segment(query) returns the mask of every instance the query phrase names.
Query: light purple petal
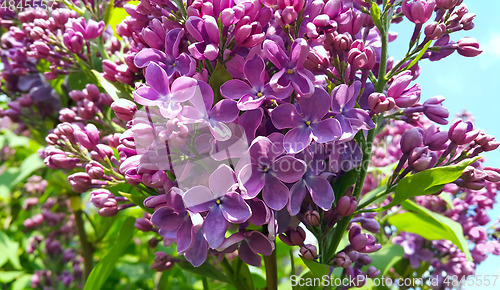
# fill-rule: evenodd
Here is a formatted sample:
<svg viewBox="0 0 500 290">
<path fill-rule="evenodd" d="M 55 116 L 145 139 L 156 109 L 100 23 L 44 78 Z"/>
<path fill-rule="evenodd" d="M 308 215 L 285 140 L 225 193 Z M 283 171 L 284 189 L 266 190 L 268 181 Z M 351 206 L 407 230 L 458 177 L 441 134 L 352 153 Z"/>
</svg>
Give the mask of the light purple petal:
<svg viewBox="0 0 500 290">
<path fill-rule="evenodd" d="M 292 45 L 291 52 L 291 56 L 290 61 L 300 70 L 303 66 L 304 62 L 309 54 L 309 46 L 307 43 L 307 41 L 302 38 L 298 38 L 300 39 L 296 39 Z"/>
<path fill-rule="evenodd" d="M 220 206 L 225 219 L 229 222 L 239 224 L 244 222 L 248 220 L 252 214 L 249 206 L 238 193 L 232 192 L 228 192 L 222 200 L 222 202 Z"/>
<path fill-rule="evenodd" d="M 329 182 L 325 179 L 319 176 L 310 176 L 305 179 L 308 188 L 311 196 L 315 204 L 322 208 L 322 209 L 326 211 L 330 209 L 334 200 L 334 193 L 332 188 Z"/>
<path fill-rule="evenodd" d="M 238 119 L 237 122 L 244 130 L 246 134 L 246 137 L 249 143 L 250 142 L 255 138 L 255 135 L 256 131 L 260 124 L 262 120 L 263 114 L 263 110 L 259 108 L 257 109 L 244 112 Z"/>
<path fill-rule="evenodd" d="M 261 267 L 261 257 L 257 254 L 252 251 L 247 242 L 242 242 L 239 248 L 238 253 L 239 257 L 246 263 L 253 266 L 257 267 Z"/>
<path fill-rule="evenodd" d="M 329 118 L 331 119 L 326 119 L 317 123 L 312 123 L 311 127 L 315 140 L 319 143 L 324 143 L 338 139 L 342 134 L 342 130 L 339 122 L 335 119 Z"/>
<path fill-rule="evenodd" d="M 134 100 L 138 103 L 145 106 L 155 106 L 159 103 L 160 99 L 160 95 L 152 88 L 148 86 L 142 86 L 133 93 L 134 97 Z"/>
<path fill-rule="evenodd" d="M 222 164 L 210 175 L 209 182 L 209 186 L 213 193 L 215 198 L 219 198 L 223 196 L 228 192 L 230 188 L 236 184 L 236 177 L 232 169 L 228 165 Z"/>
<path fill-rule="evenodd" d="M 223 251 L 232 246 L 244 240 L 245 238 L 244 234 L 239 232 L 233 234 L 229 237 L 224 239 L 224 240 L 219 246 L 217 249 L 217 251 Z"/>
<path fill-rule="evenodd" d="M 166 34 L 165 41 L 165 53 L 170 56 L 177 57 L 179 54 L 179 46 L 183 36 L 184 36 L 184 30 L 181 28 L 176 28 L 171 30 Z"/>
<path fill-rule="evenodd" d="M 246 83 L 240 80 L 234 79 L 226 82 L 220 87 L 220 91 L 222 96 L 229 99 L 239 99 L 243 96 L 249 94 L 251 94 L 252 88 Z"/>
<path fill-rule="evenodd" d="M 176 60 L 175 65 L 176 63 L 175 69 L 183 76 L 192 76 L 196 71 L 196 61 L 189 56 L 185 53 L 182 53 Z"/>
<path fill-rule="evenodd" d="M 215 199 L 215 198 L 210 189 L 204 186 L 199 185 L 191 188 L 184 193 L 183 200 L 186 208 L 192 209 L 196 207 L 196 211 L 195 209 L 194 212 L 198 212 L 207 210 L 210 208 L 204 207 L 199 209 L 199 206 L 204 204 Z"/>
<path fill-rule="evenodd" d="M 298 181 L 300 182 L 295 183 L 292 187 L 290 191 L 290 199 L 287 207 L 290 214 L 293 215 L 297 215 L 300 211 L 302 203 L 307 193 L 305 183 L 303 180 Z"/>
<path fill-rule="evenodd" d="M 210 121 L 210 131 L 217 141 L 226 141 L 230 139 L 232 135 L 231 129 L 225 124 L 221 122 L 215 121 Z"/>
<path fill-rule="evenodd" d="M 195 93 L 199 91 L 199 88 L 197 87 L 198 83 L 195 79 L 183 76 L 182 76 L 174 80 L 172 84 L 171 90 L 172 94 L 172 99 L 178 102 L 183 102 L 188 100 L 192 98 Z"/>
<path fill-rule="evenodd" d="M 340 139 L 342 141 L 349 140 L 353 138 L 354 136 L 354 132 L 352 127 L 349 121 L 343 115 L 339 115 L 335 117 L 338 120 L 342 130 L 342 135 Z"/>
<path fill-rule="evenodd" d="M 239 180 L 240 182 L 246 190 L 249 198 L 253 198 L 258 195 L 260 191 L 261 191 L 265 184 L 265 177 L 263 173 L 258 170 L 257 166 L 250 164 L 246 164 L 242 169 L 239 174 Z"/>
<path fill-rule="evenodd" d="M 310 127 L 303 126 L 294 128 L 287 132 L 284 138 L 284 145 L 283 143 L 285 149 L 288 153 L 293 154 L 297 153 L 303 150 L 309 146 L 312 140 L 312 132 Z"/>
<path fill-rule="evenodd" d="M 274 249 L 274 245 L 273 244 L 265 235 L 260 232 L 256 231 L 253 231 L 249 233 L 246 233 L 247 237 L 246 239 L 248 244 L 253 252 L 267 256 L 271 255 Z"/>
<path fill-rule="evenodd" d="M 273 90 L 277 92 L 285 91 L 289 92 L 292 88 L 290 78 L 288 74 L 286 74 L 285 69 L 283 69 L 273 75 L 269 82 L 269 84 Z"/>
<path fill-rule="evenodd" d="M 169 86 L 169 79 L 165 70 L 161 68 L 158 64 L 154 63 L 150 63 L 146 69 L 146 83 L 159 93 L 161 96 L 165 96 L 169 95 L 170 91 Z"/>
<path fill-rule="evenodd" d="M 285 185 L 279 180 L 275 177 L 269 174 L 266 174 L 265 183 L 262 196 L 265 203 L 271 208 L 275 210 L 280 210 L 285 207 L 286 203 L 288 202 L 289 196 L 289 190 L 286 185 Z"/>
<path fill-rule="evenodd" d="M 181 254 L 183 253 L 191 247 L 194 241 L 196 233 L 193 231 L 192 224 L 190 221 L 186 221 L 181 224 L 181 225 L 177 231 L 177 252 Z"/>
<path fill-rule="evenodd" d="M 295 158 L 289 155 L 286 155 L 279 158 L 274 162 L 273 167 L 273 172 L 277 178 L 286 183 L 290 183 L 298 181 L 304 174 L 306 170 L 306 165 L 304 161 Z"/>
<path fill-rule="evenodd" d="M 254 57 L 246 61 L 243 70 L 245 76 L 251 85 L 255 88 L 259 88 L 264 86 L 265 72 L 266 72 L 265 68 L 265 64 L 261 57 L 257 53 Z"/>
<path fill-rule="evenodd" d="M 263 96 L 259 98 L 255 98 L 251 95 L 248 94 L 241 97 L 237 104 L 238 109 L 243 110 L 241 111 L 248 110 L 253 110 L 259 108 L 262 104 L 265 98 L 265 96 Z"/>
<path fill-rule="evenodd" d="M 296 92 L 305 97 L 310 96 L 314 91 L 314 86 L 311 80 L 311 79 L 301 72 L 300 71 L 296 71 L 291 75 L 291 79 L 292 85 Z"/>
<path fill-rule="evenodd" d="M 225 237 L 225 234 L 228 228 L 228 223 L 224 217 L 222 213 L 221 207 L 217 206 L 211 209 L 205 218 L 202 229 L 203 230 L 203 234 L 210 247 L 214 249 L 218 247 L 223 241 Z"/>
<path fill-rule="evenodd" d="M 302 96 L 299 100 L 300 109 L 306 120 L 313 122 L 322 119 L 326 115 L 329 110 L 330 100 L 328 93 L 322 88 L 316 87 L 314 92 L 311 96 L 307 98 Z"/>
<path fill-rule="evenodd" d="M 203 237 L 200 231 L 196 234 L 196 238 L 192 246 L 189 250 L 185 252 L 184 256 L 193 266 L 197 267 L 202 265 L 205 261 L 207 257 L 208 247 L 207 248 L 207 243 L 203 238 Z"/>
<path fill-rule="evenodd" d="M 268 138 L 259 136 L 253 142 L 249 149 L 249 155 L 260 164 L 270 166 L 277 156 L 281 155 L 284 152 L 270 140 Z"/>
<path fill-rule="evenodd" d="M 358 130 L 362 129 L 365 130 L 369 130 L 374 129 L 375 125 L 370 115 L 364 110 L 355 108 L 350 110 L 344 114 L 345 118 L 348 119 L 351 124 L 351 125 L 354 130 Z"/>
<path fill-rule="evenodd" d="M 274 109 L 271 113 L 271 119 L 274 125 L 278 129 L 293 128 L 298 126 L 304 123 L 303 118 L 298 112 L 294 105 L 289 103 L 285 103 L 280 105 Z"/>
<path fill-rule="evenodd" d="M 237 103 L 235 101 L 231 100 L 221 100 L 221 101 L 214 105 L 214 107 L 210 110 L 209 115 L 210 119 L 215 120 L 221 122 L 228 123 L 232 122 L 238 117 L 239 111 L 237 107 Z"/>
<path fill-rule="evenodd" d="M 273 41 L 271 40 L 265 40 L 263 46 L 263 50 L 265 55 L 277 68 L 281 70 L 288 61 L 287 55 L 285 51 Z"/>
<path fill-rule="evenodd" d="M 160 63 L 164 62 L 166 58 L 166 54 L 159 50 L 152 48 L 146 48 L 141 50 L 136 54 L 136 55 L 134 59 L 134 63 L 138 68 L 142 68 L 147 66 L 152 62 L 156 63 L 160 62 Z"/>
<path fill-rule="evenodd" d="M 171 231 L 179 227 L 183 221 L 183 217 L 171 208 L 166 206 L 160 208 L 155 211 L 151 217 L 151 222 L 160 228 L 165 231 Z"/>
<path fill-rule="evenodd" d="M 200 32 L 203 28 L 204 22 L 200 17 L 194 16 L 190 16 L 187 20 L 185 24 L 187 32 L 198 41 L 203 41 L 203 38 Z"/>
</svg>

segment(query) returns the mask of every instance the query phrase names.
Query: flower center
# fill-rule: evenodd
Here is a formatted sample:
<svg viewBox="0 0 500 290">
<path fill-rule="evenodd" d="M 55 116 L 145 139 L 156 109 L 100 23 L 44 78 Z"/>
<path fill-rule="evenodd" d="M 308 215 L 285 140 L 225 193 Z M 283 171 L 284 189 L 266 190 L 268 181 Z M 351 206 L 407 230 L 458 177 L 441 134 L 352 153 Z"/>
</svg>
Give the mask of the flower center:
<svg viewBox="0 0 500 290">
<path fill-rule="evenodd" d="M 175 67 L 176 65 L 176 63 L 174 63 L 173 62 L 172 67 Z"/>
<path fill-rule="evenodd" d="M 310 126 L 311 125 L 311 121 L 307 121 L 305 122 L 306 126 Z"/>
<path fill-rule="evenodd" d="M 287 71 L 287 75 L 288 73 L 290 75 L 294 73 L 293 69 L 288 69 Z"/>
<path fill-rule="evenodd" d="M 216 202 L 217 205 L 220 205 L 221 204 L 221 200 L 219 199 L 217 199 Z"/>
<path fill-rule="evenodd" d="M 264 166 L 262 170 L 263 170 L 264 174 L 265 173 L 269 171 L 269 167 L 268 166 Z"/>
<path fill-rule="evenodd" d="M 255 95 L 260 98 L 261 97 L 263 96 L 263 93 L 261 92 L 259 92 Z"/>
</svg>

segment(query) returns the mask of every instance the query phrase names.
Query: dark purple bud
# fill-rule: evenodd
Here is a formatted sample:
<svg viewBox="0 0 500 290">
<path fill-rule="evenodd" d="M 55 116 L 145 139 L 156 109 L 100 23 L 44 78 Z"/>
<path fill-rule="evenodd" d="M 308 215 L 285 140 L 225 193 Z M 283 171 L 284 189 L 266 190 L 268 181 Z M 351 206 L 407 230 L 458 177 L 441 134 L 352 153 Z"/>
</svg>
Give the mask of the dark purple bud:
<svg viewBox="0 0 500 290">
<path fill-rule="evenodd" d="M 450 140 L 454 143 L 458 145 L 462 145 L 467 144 L 471 142 L 479 135 L 479 131 L 473 129 L 473 124 L 469 121 L 465 122 L 459 119 L 457 119 L 451 124 L 448 132 L 448 136 Z"/>
<path fill-rule="evenodd" d="M 166 271 L 171 269 L 174 265 L 175 260 L 170 256 L 163 252 L 156 252 L 155 255 L 154 261 L 151 267 L 152 270 L 161 271 Z"/>
<path fill-rule="evenodd" d="M 433 125 L 432 126 L 425 130 L 423 134 L 424 144 L 424 145 L 428 146 L 430 150 L 437 151 L 446 149 L 447 145 L 445 144 L 447 143 L 449 139 L 448 137 L 448 133 L 444 131 L 439 131 L 439 128 Z"/>
<path fill-rule="evenodd" d="M 318 212 L 314 210 L 308 210 L 304 215 L 305 220 L 312 226 L 319 226 L 320 222 L 320 216 Z"/>
<path fill-rule="evenodd" d="M 148 245 L 151 249 L 155 249 L 159 243 L 160 241 L 160 239 L 154 237 L 148 240 Z"/>
<path fill-rule="evenodd" d="M 90 176 L 86 173 L 82 172 L 78 172 L 73 174 L 68 177 L 68 181 L 72 187 L 73 191 L 77 192 L 78 193 L 82 193 L 87 191 L 91 188 L 92 184 L 92 180 Z"/>
<path fill-rule="evenodd" d="M 87 84 L 85 89 L 83 90 L 84 96 L 85 94 L 86 99 L 95 103 L 99 100 L 100 94 L 99 90 L 96 85 L 92 84 Z"/>
<path fill-rule="evenodd" d="M 153 225 L 151 221 L 149 219 L 143 218 L 137 218 L 135 224 L 135 228 L 136 228 L 141 231 L 146 232 L 148 232 L 152 230 L 153 229 Z"/>
<path fill-rule="evenodd" d="M 486 185 L 486 181 L 484 180 L 471 180 L 467 181 L 462 179 L 463 178 L 460 178 L 453 182 L 457 185 L 462 188 L 470 189 L 475 190 L 479 190 L 483 189 Z"/>
<path fill-rule="evenodd" d="M 373 259 L 369 256 L 365 254 L 360 253 L 358 256 L 358 257 L 357 261 L 364 265 L 368 265 L 371 264 Z"/>
<path fill-rule="evenodd" d="M 475 38 L 465 37 L 457 41 L 458 48 L 457 50 L 460 55 L 467 57 L 474 57 L 482 53 L 484 51 L 480 49 L 479 48 L 479 43 Z"/>
<path fill-rule="evenodd" d="M 361 250 L 367 245 L 368 239 L 368 235 L 366 234 L 362 234 L 361 231 L 361 226 L 357 224 L 353 224 L 350 230 L 349 231 L 349 240 L 352 248 L 357 251 Z"/>
<path fill-rule="evenodd" d="M 452 9 L 456 6 L 460 4 L 463 1 L 461 0 L 435 0 L 436 4 L 437 7 L 443 9 Z"/>
<path fill-rule="evenodd" d="M 413 128 L 403 133 L 400 143 L 401 151 L 405 154 L 410 154 L 414 148 L 419 147 L 423 145 L 423 142 L 422 129 L 418 128 Z"/>
<path fill-rule="evenodd" d="M 350 196 L 342 196 L 337 203 L 336 209 L 337 213 L 341 216 L 348 216 L 352 215 L 355 211 L 357 209 L 358 205 L 356 197 Z"/>
<path fill-rule="evenodd" d="M 366 274 L 368 277 L 373 279 L 380 275 L 381 271 L 376 268 L 373 266 L 369 266 L 367 270 L 366 269 Z"/>
<path fill-rule="evenodd" d="M 352 263 L 352 261 L 348 255 L 344 252 L 339 252 L 336 257 L 336 264 L 340 267 L 345 268 L 349 267 Z"/>
<path fill-rule="evenodd" d="M 424 30 L 425 34 L 429 39 L 434 40 L 435 40 L 443 36 L 446 30 L 446 25 L 443 23 L 439 23 L 435 21 L 427 25 Z"/>
<path fill-rule="evenodd" d="M 436 97 L 434 97 L 430 98 L 424 102 L 423 106 L 424 110 L 424 114 L 432 121 L 442 125 L 444 125 L 448 124 L 447 117 L 448 119 L 449 114 L 448 110 L 444 107 L 443 108 L 442 103 L 445 99 L 444 97 L 440 96 Z"/>
<path fill-rule="evenodd" d="M 144 206 L 148 208 L 152 208 L 156 210 L 157 209 L 164 206 L 167 206 L 167 200 L 165 194 L 161 194 L 163 195 L 153 196 L 147 197 L 144 201 Z"/>
<path fill-rule="evenodd" d="M 408 163 L 409 167 L 415 172 L 419 172 L 430 168 L 437 164 L 437 156 L 434 152 L 430 151 L 428 147 L 418 147 L 413 149 L 408 158 Z"/>
<path fill-rule="evenodd" d="M 114 102 L 111 104 L 111 108 L 115 113 L 118 118 L 124 121 L 128 121 L 132 120 L 137 110 L 137 108 L 136 104 L 126 99 L 118 99 L 118 100 Z"/>
<path fill-rule="evenodd" d="M 359 221 L 364 229 L 373 233 L 379 233 L 381 228 L 380 223 L 376 220 L 372 218 L 360 218 Z"/>
<path fill-rule="evenodd" d="M 317 257 L 317 247 L 311 244 L 307 244 L 300 247 L 300 254 L 307 260 L 315 260 Z"/>
<path fill-rule="evenodd" d="M 76 102 L 81 101 L 85 98 L 85 94 L 82 91 L 78 90 L 73 90 L 69 92 L 69 95 L 72 100 Z"/>
</svg>

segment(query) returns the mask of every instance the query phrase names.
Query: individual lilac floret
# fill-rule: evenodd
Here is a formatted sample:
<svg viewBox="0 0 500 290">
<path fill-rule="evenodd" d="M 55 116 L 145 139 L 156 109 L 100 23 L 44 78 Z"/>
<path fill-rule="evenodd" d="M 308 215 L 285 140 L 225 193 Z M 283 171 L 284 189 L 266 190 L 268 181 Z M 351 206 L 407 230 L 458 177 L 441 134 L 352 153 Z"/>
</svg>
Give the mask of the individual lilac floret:
<svg viewBox="0 0 500 290">
<path fill-rule="evenodd" d="M 160 228 L 158 232 L 164 239 L 164 245 L 168 246 L 176 242 L 177 244 L 177 252 L 184 255 L 187 260 L 196 267 L 201 265 L 206 260 L 208 248 L 207 243 L 203 236 L 201 229 L 203 222 L 201 215 L 190 212 L 185 208 L 182 199 L 182 191 L 177 188 L 172 188 L 167 194 L 159 196 L 151 196 L 144 201 L 144 206 L 156 209 L 151 218 L 151 222 L 156 226 Z"/>
<path fill-rule="evenodd" d="M 275 247 L 273 242 L 266 236 L 260 232 L 256 231 L 252 231 L 243 233 L 241 232 L 236 233 L 225 239 L 217 249 L 219 251 L 226 253 L 234 252 L 235 248 L 239 242 L 238 255 L 245 263 L 257 267 L 261 267 L 261 259 L 259 254 L 266 256 L 271 255 Z"/>
<path fill-rule="evenodd" d="M 283 148 L 278 144 L 273 143 L 269 138 L 258 136 L 249 148 L 249 154 L 251 159 L 250 164 L 245 165 L 240 172 L 238 177 L 240 182 L 246 190 L 247 198 L 253 198 L 257 196 L 261 190 L 264 202 L 271 208 L 275 210 L 281 210 L 288 202 L 290 195 L 290 191 L 284 183 L 292 183 L 297 181 L 304 175 L 306 168 L 305 162 L 288 155 L 282 156 L 285 152 Z"/>
<path fill-rule="evenodd" d="M 238 100 L 238 108 L 241 110 L 252 110 L 261 106 L 265 99 L 282 99 L 288 97 L 286 91 L 278 92 L 273 91 L 270 85 L 265 83 L 267 73 L 265 68 L 265 64 L 261 57 L 256 54 L 254 57 L 246 61 L 243 68 L 243 73 L 249 84 L 243 81 L 235 79 L 228 81 L 221 86 L 220 90 L 223 97 L 230 99 Z"/>
<path fill-rule="evenodd" d="M 84 17 L 81 17 L 77 19 L 73 19 L 65 24 L 66 28 L 71 29 L 78 33 L 81 33 L 83 37 L 87 40 L 94 39 L 98 37 L 102 34 L 104 30 L 104 26 L 105 26 L 103 21 L 97 22 L 92 19 L 90 19 L 87 23 Z"/>
<path fill-rule="evenodd" d="M 152 62 L 159 64 L 166 71 L 168 76 L 171 77 L 176 72 L 182 76 L 192 76 L 196 70 L 196 61 L 187 54 L 185 53 L 179 53 L 179 48 L 180 42 L 184 34 L 184 30 L 179 27 L 168 32 L 165 38 L 165 53 L 155 48 L 145 48 L 138 52 L 134 59 L 134 64 L 140 68 L 147 67 Z"/>
<path fill-rule="evenodd" d="M 329 106 L 329 95 L 324 89 L 318 87 L 313 94 L 309 98 L 301 97 L 298 102 L 302 114 L 299 113 L 294 105 L 287 103 L 280 105 L 271 112 L 271 118 L 273 123 L 277 129 L 293 128 L 284 136 L 284 147 L 289 153 L 294 154 L 300 152 L 309 146 L 312 140 L 322 143 L 330 142 L 337 139 L 343 134 L 339 123 L 336 119 L 328 118 L 324 119 L 328 112 Z"/>
<path fill-rule="evenodd" d="M 231 168 L 224 164 L 211 174 L 209 181 L 209 188 L 202 186 L 196 186 L 185 192 L 183 199 L 186 207 L 195 213 L 208 212 L 204 220 L 202 229 L 204 236 L 210 247 L 215 249 L 223 242 L 225 235 L 230 223 L 239 224 L 248 220 L 252 214 L 249 206 L 238 193 L 234 192 L 237 180 L 236 176 Z"/>
<path fill-rule="evenodd" d="M 419 84 L 416 84 L 410 88 L 406 89 L 413 79 L 411 71 L 407 70 L 395 76 L 393 81 L 390 86 L 387 92 L 388 97 L 393 98 L 397 106 L 403 108 L 411 107 L 419 101 L 421 89 Z"/>
<path fill-rule="evenodd" d="M 206 15 L 201 18 L 196 16 L 192 16 L 188 18 L 185 25 L 188 32 L 191 36 L 195 38 L 197 42 L 189 45 L 188 49 L 194 58 L 201 60 L 206 59 L 212 61 L 216 59 L 219 53 L 219 48 L 218 48 L 220 39 L 219 36 L 219 31 L 216 19 L 210 15 Z"/>
<path fill-rule="evenodd" d="M 169 85 L 169 79 L 166 72 L 157 63 L 150 63 L 146 69 L 146 85 L 139 88 L 134 92 L 134 98 L 137 103 L 146 106 L 158 106 L 162 115 L 166 118 L 174 118 L 181 112 L 182 108 L 181 103 L 186 101 L 193 97 L 197 89 L 197 81 L 194 79 L 186 77 L 180 77 L 174 80 L 170 88 Z"/>
<path fill-rule="evenodd" d="M 273 89 L 278 92 L 285 91 L 287 95 L 291 95 L 293 88 L 299 94 L 305 96 L 310 96 L 314 91 L 314 87 L 313 83 L 314 79 L 314 75 L 303 67 L 305 61 L 309 53 L 309 47 L 307 43 L 304 39 L 301 38 L 294 41 L 290 50 L 290 58 L 279 44 L 272 40 L 265 40 L 263 46 L 265 56 L 280 70 L 270 79 L 270 84 Z"/>
<path fill-rule="evenodd" d="M 341 141 L 346 141 L 352 139 L 359 130 L 369 130 L 374 128 L 375 126 L 369 114 L 364 110 L 355 108 L 356 102 L 361 90 L 361 82 L 355 81 L 350 87 L 344 84 L 337 86 L 332 92 L 332 99 L 331 101 L 332 113 L 339 122 L 341 126 L 342 132 Z"/>
<path fill-rule="evenodd" d="M 411 21 L 416 24 L 422 24 L 428 21 L 432 15 L 435 5 L 435 0 L 404 0 L 402 6 L 402 10 L 405 16 Z M 407 2 L 412 1 L 409 3 Z"/>
<path fill-rule="evenodd" d="M 297 155 L 297 157 L 302 159 L 308 166 L 308 167 L 303 177 L 296 183 L 292 186 L 291 191 L 290 200 L 288 204 L 288 209 L 291 215 L 297 215 L 300 211 L 302 203 L 308 191 L 314 203 L 321 208 L 326 211 L 330 209 L 335 198 L 333 189 L 327 179 L 320 175 L 323 163 L 319 156 L 315 155 L 308 148 Z M 308 214 L 305 214 L 309 224 L 313 226 L 319 223 L 315 222 L 319 216 L 316 211 L 314 211 L 308 215 L 312 218 L 307 218 Z M 315 212 L 317 216 L 314 215 Z"/>
<path fill-rule="evenodd" d="M 220 101 L 212 107 L 214 96 L 212 89 L 209 85 L 199 80 L 198 85 L 199 89 L 195 95 L 190 101 L 193 105 L 193 107 L 189 106 L 185 106 L 182 110 L 181 116 L 196 122 L 205 122 L 208 126 L 215 139 L 219 141 L 227 141 L 232 135 L 230 128 L 224 123 L 232 123 L 238 116 L 239 111 L 236 102 L 232 100 L 222 100 Z"/>
<path fill-rule="evenodd" d="M 467 144 L 473 141 L 479 134 L 479 130 L 474 130 L 472 122 L 469 121 L 465 122 L 459 119 L 457 119 L 451 124 L 448 133 L 449 138 L 454 144 L 461 145 Z"/>
</svg>

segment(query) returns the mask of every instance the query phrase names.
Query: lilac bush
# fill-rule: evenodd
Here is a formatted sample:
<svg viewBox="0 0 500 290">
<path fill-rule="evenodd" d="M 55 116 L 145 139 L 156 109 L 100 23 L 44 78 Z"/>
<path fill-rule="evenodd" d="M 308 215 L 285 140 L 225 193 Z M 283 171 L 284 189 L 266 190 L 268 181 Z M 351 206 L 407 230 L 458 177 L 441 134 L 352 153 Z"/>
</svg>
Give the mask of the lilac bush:
<svg viewBox="0 0 500 290">
<path fill-rule="evenodd" d="M 32 287 L 55 287 L 55 277 L 66 287 L 102 288 L 120 257 L 129 250 L 132 239 L 149 250 L 148 271 L 187 273 L 201 279 L 204 288 L 228 283 L 239 289 L 278 288 L 288 276 L 349 278 L 343 289 L 367 285 L 367 278 L 383 278 L 391 281 L 425 275 L 437 281 L 433 288 L 447 287 L 447 275 L 466 280 L 489 254 L 500 255 L 500 244 L 494 231 L 485 227 L 489 221 L 486 211 L 494 206 L 500 169 L 485 166 L 481 153 L 498 149 L 500 142 L 475 127 L 468 115 L 450 119 L 444 97 L 422 96 L 419 62 L 442 60 L 455 52 L 468 58 L 481 54 L 478 41 L 469 37 L 453 40 L 456 32 L 474 28 L 474 15 L 461 0 L 312 0 L 172 1 L 142 0 L 137 2 L 81 1 L 58 3 L 49 9 L 27 8 L 5 15 L 0 46 L 2 91 L 8 99 L 0 114 L 13 122 L 9 127 L 45 146 L 33 158 L 43 159 L 45 166 L 18 178 L 19 183 L 37 170 L 46 170 L 56 185 L 61 172 L 67 189 L 55 197 L 46 196 L 41 214 L 24 220 L 24 229 L 38 228 L 45 220 L 51 225 L 75 222 L 76 232 L 63 225 L 67 244 L 80 246 L 63 252 L 64 262 L 73 262 L 73 270 L 30 269 Z M 396 37 L 390 27 L 404 21 L 415 24 L 407 53 L 399 60 L 388 55 L 388 47 Z M 48 258 L 63 253 L 61 238 L 45 231 L 42 236 L 33 236 L 33 245 L 44 241 Z M 44 192 L 34 176 L 26 184 L 27 192 Z M 60 215 L 49 211 L 56 202 L 67 209 Z M 26 198 L 24 212 L 37 203 L 33 197 Z M 169 287 L 174 282 L 165 278 L 154 285 Z M 134 247 L 135 255 L 140 256 L 141 247 Z M 11 155 L 9 144 L 2 150 Z"/>
</svg>

